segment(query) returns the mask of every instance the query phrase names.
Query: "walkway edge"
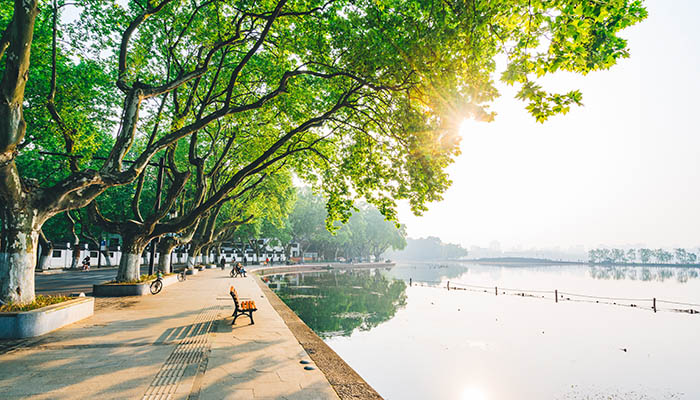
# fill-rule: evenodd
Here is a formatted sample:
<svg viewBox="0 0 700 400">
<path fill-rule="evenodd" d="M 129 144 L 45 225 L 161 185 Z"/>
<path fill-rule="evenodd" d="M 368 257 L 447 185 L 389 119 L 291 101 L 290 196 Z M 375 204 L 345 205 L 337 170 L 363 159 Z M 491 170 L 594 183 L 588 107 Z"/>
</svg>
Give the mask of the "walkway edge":
<svg viewBox="0 0 700 400">
<path fill-rule="evenodd" d="M 299 343 L 326 377 L 333 388 L 342 400 L 382 400 L 383 398 L 351 367 L 300 319 L 256 274 L 250 274 L 263 292 L 272 306 L 282 319 Z"/>
</svg>

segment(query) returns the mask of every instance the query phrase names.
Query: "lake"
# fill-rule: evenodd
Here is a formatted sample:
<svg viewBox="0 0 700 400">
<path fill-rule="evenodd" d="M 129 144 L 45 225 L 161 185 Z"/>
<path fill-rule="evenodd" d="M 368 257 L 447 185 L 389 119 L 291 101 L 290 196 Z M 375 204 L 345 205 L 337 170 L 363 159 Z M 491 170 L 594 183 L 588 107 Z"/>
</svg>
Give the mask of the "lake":
<svg viewBox="0 0 700 400">
<path fill-rule="evenodd" d="M 700 310 L 700 306 L 661 302 L 700 304 L 700 280 L 697 269 L 664 267 L 592 267 L 581 265 L 511 266 L 452 263 L 399 263 L 389 270 L 321 272 L 272 276 L 270 286 L 335 351 L 386 399 L 700 399 L 700 314 L 690 314 L 689 310 Z M 657 313 L 652 310 L 654 296 L 657 300 Z M 448 280 L 451 287 L 469 290 L 446 290 Z M 554 289 L 558 290 L 559 302 L 555 302 Z"/>
</svg>

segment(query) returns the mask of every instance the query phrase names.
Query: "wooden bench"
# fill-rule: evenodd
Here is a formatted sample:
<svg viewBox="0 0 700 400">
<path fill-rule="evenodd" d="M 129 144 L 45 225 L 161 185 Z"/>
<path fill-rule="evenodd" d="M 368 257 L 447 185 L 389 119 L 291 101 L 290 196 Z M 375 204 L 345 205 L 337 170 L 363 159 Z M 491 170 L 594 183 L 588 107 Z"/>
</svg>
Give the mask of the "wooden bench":
<svg viewBox="0 0 700 400">
<path fill-rule="evenodd" d="M 254 324 L 253 316 L 253 312 L 257 311 L 254 301 L 250 300 L 239 301 L 239 298 L 236 290 L 232 285 L 230 288 L 230 294 L 234 302 L 234 309 L 232 325 L 235 325 L 236 320 L 239 316 L 244 315 L 249 317 L 251 322 L 250 325 Z"/>
</svg>

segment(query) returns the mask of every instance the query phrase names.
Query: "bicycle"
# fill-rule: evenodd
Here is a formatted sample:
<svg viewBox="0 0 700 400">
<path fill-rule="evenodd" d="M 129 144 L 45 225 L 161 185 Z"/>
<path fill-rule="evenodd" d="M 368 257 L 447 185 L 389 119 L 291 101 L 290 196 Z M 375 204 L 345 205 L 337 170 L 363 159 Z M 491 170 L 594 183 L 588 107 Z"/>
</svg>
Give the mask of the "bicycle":
<svg viewBox="0 0 700 400">
<path fill-rule="evenodd" d="M 186 279 L 186 270 L 184 269 L 179 273 L 177 274 L 177 278 L 179 282 L 185 281 Z"/>
<path fill-rule="evenodd" d="M 150 290 L 153 295 L 158 294 L 162 289 L 163 285 L 162 278 L 162 273 L 158 272 L 156 280 L 153 281 L 150 286 Z"/>
</svg>

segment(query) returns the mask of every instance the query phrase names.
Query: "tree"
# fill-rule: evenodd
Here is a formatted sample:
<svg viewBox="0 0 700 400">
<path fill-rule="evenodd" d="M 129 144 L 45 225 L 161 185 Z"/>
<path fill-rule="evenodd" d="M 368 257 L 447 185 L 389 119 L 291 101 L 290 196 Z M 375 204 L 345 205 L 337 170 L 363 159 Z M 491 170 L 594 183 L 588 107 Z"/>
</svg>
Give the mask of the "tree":
<svg viewBox="0 0 700 400">
<path fill-rule="evenodd" d="M 612 263 L 621 263 L 626 262 L 625 254 L 624 250 L 620 249 L 612 249 L 611 251 L 611 255 Z"/>
<path fill-rule="evenodd" d="M 640 250 L 639 248 L 639 255 L 641 262 L 645 264 L 649 262 L 650 260 L 654 255 L 654 251 L 650 249 L 645 248 L 641 248 Z"/>
<path fill-rule="evenodd" d="M 658 263 L 663 264 L 667 263 L 672 260 L 673 256 L 673 254 L 661 248 L 654 250 L 654 256 L 656 259 Z"/>
<path fill-rule="evenodd" d="M 246 3 L 230 0 L 211 0 L 200 4 L 170 0 L 120 3 L 79 0 L 71 3 L 83 13 L 70 28 L 54 17 L 52 35 L 34 37 L 39 0 L 4 2 L 0 58 L 5 60 L 0 81 L 0 214 L 2 229 L 0 300 L 27 304 L 34 299 L 33 273 L 39 231 L 51 216 L 87 206 L 108 188 L 136 181 L 153 157 L 214 124 L 230 123 L 233 140 L 248 156 L 245 163 L 231 166 L 231 171 L 206 201 L 175 222 L 182 230 L 270 168 L 286 163 L 326 195 L 330 220 L 347 220 L 354 199 L 363 197 L 393 220 L 396 199 L 408 199 L 414 213 L 423 212 L 427 202 L 439 200 L 450 183 L 444 170 L 458 152 L 458 125 L 466 115 L 488 120 L 494 116 L 484 105 L 497 96 L 492 77 L 497 53 L 507 53 L 509 63 L 502 80 L 522 86 L 517 96 L 528 103 L 526 107 L 539 122 L 582 101 L 578 91 L 554 95 L 543 90 L 532 79 L 559 70 L 583 73 L 608 68 L 627 55 L 626 42 L 615 34 L 647 16 L 640 1 L 618 1 L 604 4 L 565 0 L 550 2 L 517 0 L 457 4 L 383 0 L 377 2 L 269 1 Z M 76 66 L 69 55 L 88 60 L 107 60 L 116 85 L 81 102 L 92 105 L 106 98 L 116 98 L 121 109 L 110 108 L 108 113 L 84 112 L 86 122 L 117 120 L 118 132 L 96 145 L 108 153 L 104 160 L 92 157 L 76 158 L 84 141 L 73 132 L 66 110 L 81 104 L 69 104 L 65 109 L 53 108 L 51 93 L 63 93 L 67 74 L 60 74 L 58 56 L 30 64 L 32 51 L 48 45 L 53 54 L 65 54 L 66 65 Z M 70 161 L 60 180 L 43 184 L 27 178 L 17 169 L 25 150 L 44 140 L 60 144 Z M 53 131 L 40 131 L 25 116 L 26 94 L 43 85 L 50 88 L 47 104 Z M 167 98 L 172 103 L 164 109 L 171 124 L 159 130 L 153 141 L 140 140 L 158 118 L 157 104 Z M 73 30 L 82 38 L 69 43 L 47 39 Z M 52 72 L 47 76 L 32 73 L 42 65 Z M 543 40 L 550 44 L 547 52 L 539 52 Z M 134 161 L 125 166 L 127 155 Z"/>
<path fill-rule="evenodd" d="M 443 243 L 439 237 L 428 237 L 426 238 L 413 239 L 411 238 L 407 239 L 407 246 L 403 251 L 390 253 L 388 256 L 399 259 L 416 260 L 433 260 L 456 259 L 468 255 L 468 251 L 457 244 Z"/>
<path fill-rule="evenodd" d="M 326 210 L 322 198 L 314 195 L 307 189 L 303 189 L 298 191 L 296 203 L 289 217 L 288 222 L 292 241 L 298 243 L 300 255 L 303 257 L 304 251 L 318 234 L 324 230 L 326 217 Z"/>
<path fill-rule="evenodd" d="M 675 249 L 674 250 L 674 255 L 677 263 L 680 264 L 686 264 L 690 263 L 690 259 L 689 254 L 685 249 L 681 248 L 677 248 Z"/>
<path fill-rule="evenodd" d="M 636 260 L 636 250 L 632 248 L 627 250 L 627 260 L 630 262 L 634 263 Z"/>
<path fill-rule="evenodd" d="M 589 263 L 595 263 L 598 261 L 599 257 L 598 249 L 590 249 L 588 253 Z"/>
</svg>

